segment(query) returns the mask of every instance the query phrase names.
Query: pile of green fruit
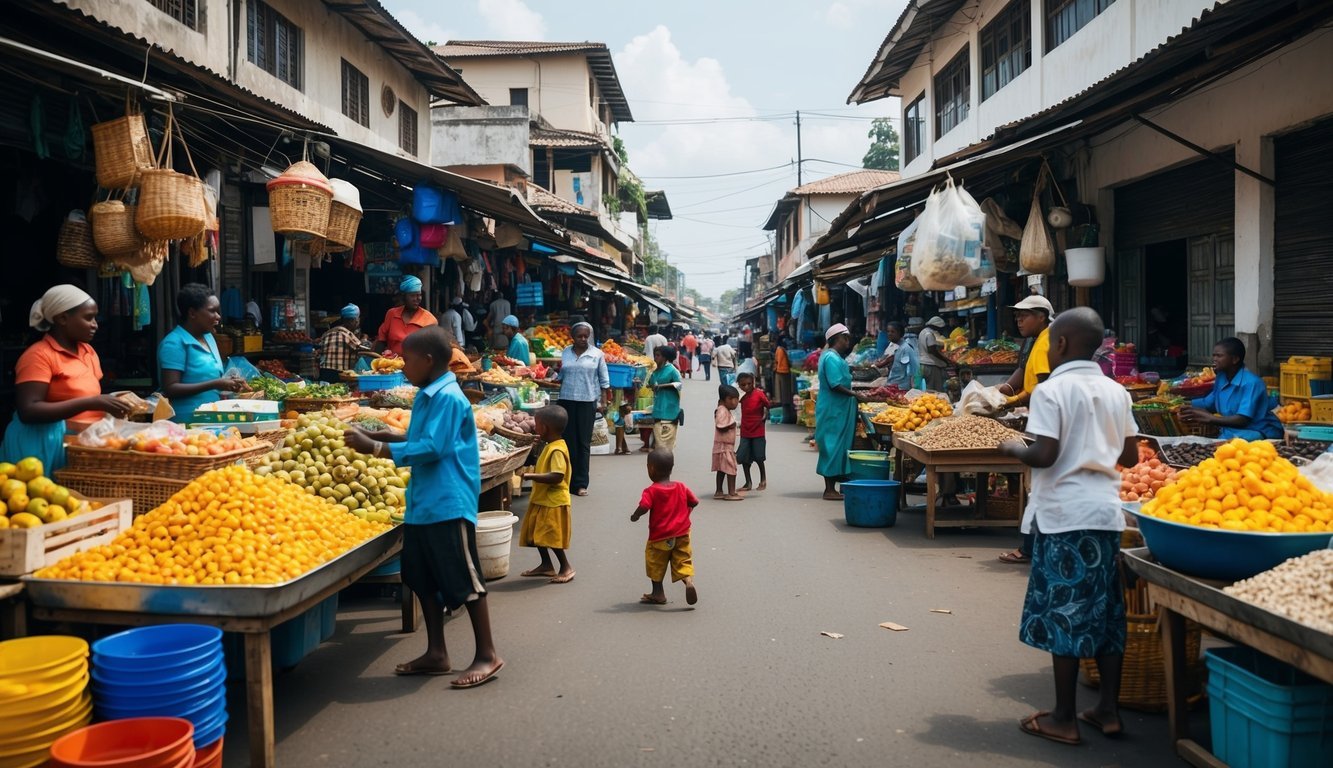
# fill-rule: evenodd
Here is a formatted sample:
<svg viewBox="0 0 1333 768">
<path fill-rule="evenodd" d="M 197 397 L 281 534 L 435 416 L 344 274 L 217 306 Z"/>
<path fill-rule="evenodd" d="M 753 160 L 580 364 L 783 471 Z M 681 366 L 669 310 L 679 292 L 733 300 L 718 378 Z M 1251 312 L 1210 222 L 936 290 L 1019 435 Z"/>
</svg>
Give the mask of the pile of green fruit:
<svg viewBox="0 0 1333 768">
<path fill-rule="evenodd" d="M 291 482 L 346 509 L 350 513 L 372 522 L 386 523 L 401 516 L 406 506 L 406 487 L 411 472 L 405 468 L 398 468 L 392 461 L 360 454 L 345 445 L 343 435 L 346 425 L 327 413 L 301 415 L 295 428 L 279 448 L 267 455 L 263 464 L 254 471 L 257 475 L 277 477 Z"/>
</svg>

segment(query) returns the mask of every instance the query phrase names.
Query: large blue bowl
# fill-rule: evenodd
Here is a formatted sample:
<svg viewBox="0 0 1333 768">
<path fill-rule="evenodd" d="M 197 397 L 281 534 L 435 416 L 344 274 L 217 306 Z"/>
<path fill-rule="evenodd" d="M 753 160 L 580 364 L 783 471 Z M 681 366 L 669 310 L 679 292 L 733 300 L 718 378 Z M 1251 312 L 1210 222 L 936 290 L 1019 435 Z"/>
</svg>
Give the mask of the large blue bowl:
<svg viewBox="0 0 1333 768">
<path fill-rule="evenodd" d="M 92 653 L 107 660 L 121 659 L 129 663 L 137 670 L 148 670 L 166 668 L 181 665 L 205 656 L 215 649 L 220 649 L 222 630 L 212 626 L 189 624 L 171 624 L 142 627 L 124 631 L 95 642 L 92 647 Z"/>
<path fill-rule="evenodd" d="M 175 677 L 182 673 L 205 663 L 211 663 L 223 653 L 220 644 L 215 647 L 207 647 L 193 652 L 189 657 L 171 664 L 150 664 L 139 660 L 92 653 L 91 662 L 94 667 L 113 672 L 127 677 L 145 675 L 163 678 Z"/>
<path fill-rule="evenodd" d="M 149 673 L 144 673 L 136 676 L 96 667 L 91 672 L 93 688 L 121 695 L 150 697 L 189 692 L 225 676 L 225 659 L 220 656 L 171 676 L 160 676 Z"/>
<path fill-rule="evenodd" d="M 1176 523 L 1132 510 L 1149 550 L 1162 565 L 1189 575 L 1225 581 L 1237 581 L 1270 569 L 1287 560 L 1333 545 L 1333 533 L 1278 533 L 1238 532 Z"/>
<path fill-rule="evenodd" d="M 225 689 L 220 687 L 211 697 L 201 703 L 189 703 L 186 709 L 186 703 L 161 707 L 125 708 L 110 706 L 98 702 L 97 709 L 101 717 L 108 720 L 144 717 L 175 717 L 189 720 L 198 727 L 199 723 L 210 721 L 226 710 Z"/>
<path fill-rule="evenodd" d="M 225 735 L 225 728 L 228 717 L 224 709 L 221 714 L 213 719 L 206 721 L 201 725 L 196 726 L 194 738 L 196 749 L 208 746 L 214 743 Z"/>
<path fill-rule="evenodd" d="M 168 708 L 188 710 L 212 700 L 217 695 L 217 691 L 225 684 L 225 673 L 209 681 L 209 684 L 198 686 L 189 691 L 171 695 L 143 696 L 130 695 L 118 689 L 96 686 L 92 688 L 94 702 L 100 707 L 106 707 L 123 710 L 143 710 Z"/>
</svg>

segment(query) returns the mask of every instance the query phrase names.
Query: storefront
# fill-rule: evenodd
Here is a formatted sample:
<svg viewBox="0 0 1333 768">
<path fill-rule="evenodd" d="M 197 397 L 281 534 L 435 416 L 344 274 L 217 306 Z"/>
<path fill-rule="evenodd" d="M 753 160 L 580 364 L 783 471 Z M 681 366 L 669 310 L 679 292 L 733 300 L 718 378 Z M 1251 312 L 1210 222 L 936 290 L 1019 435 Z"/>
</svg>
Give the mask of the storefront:
<svg viewBox="0 0 1333 768">
<path fill-rule="evenodd" d="M 1275 170 L 1279 182 L 1275 193 L 1273 330 L 1275 354 L 1280 360 L 1295 355 L 1332 356 L 1333 348 L 1333 282 L 1328 268 L 1333 249 L 1333 231 L 1330 227 L 1329 202 L 1333 197 L 1333 119 L 1325 119 L 1310 126 L 1278 137 L 1274 140 Z"/>
</svg>

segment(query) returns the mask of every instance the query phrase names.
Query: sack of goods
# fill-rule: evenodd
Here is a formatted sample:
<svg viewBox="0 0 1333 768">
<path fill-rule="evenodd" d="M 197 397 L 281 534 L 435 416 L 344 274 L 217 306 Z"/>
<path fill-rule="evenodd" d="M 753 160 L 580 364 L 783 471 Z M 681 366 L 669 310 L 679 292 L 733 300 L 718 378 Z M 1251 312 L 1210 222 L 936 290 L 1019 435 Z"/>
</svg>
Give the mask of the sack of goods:
<svg viewBox="0 0 1333 768">
<path fill-rule="evenodd" d="M 925 290 L 951 290 L 960 286 L 975 286 L 994 275 L 993 261 L 987 271 L 982 252 L 985 215 L 971 195 L 955 185 L 950 176 L 943 188 L 932 192 L 920 217 L 915 222 L 917 226 L 911 264 L 911 272 Z"/>
</svg>

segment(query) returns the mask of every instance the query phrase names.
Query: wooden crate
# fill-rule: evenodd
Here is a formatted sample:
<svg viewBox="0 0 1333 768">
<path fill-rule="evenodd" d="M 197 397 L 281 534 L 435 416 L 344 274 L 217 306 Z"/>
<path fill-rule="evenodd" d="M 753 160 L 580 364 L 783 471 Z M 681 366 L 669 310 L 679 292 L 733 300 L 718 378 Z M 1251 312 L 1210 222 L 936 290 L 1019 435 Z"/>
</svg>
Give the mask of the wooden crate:
<svg viewBox="0 0 1333 768">
<path fill-rule="evenodd" d="M 100 509 L 80 513 L 64 520 L 29 529 L 15 528 L 0 529 L 0 577 L 18 577 L 56 563 L 65 557 L 111 541 L 121 531 L 129 527 L 133 516 L 133 502 L 129 499 L 89 499 L 104 504 Z"/>
</svg>

